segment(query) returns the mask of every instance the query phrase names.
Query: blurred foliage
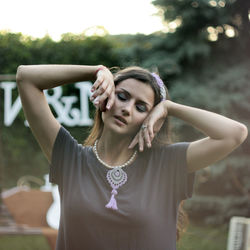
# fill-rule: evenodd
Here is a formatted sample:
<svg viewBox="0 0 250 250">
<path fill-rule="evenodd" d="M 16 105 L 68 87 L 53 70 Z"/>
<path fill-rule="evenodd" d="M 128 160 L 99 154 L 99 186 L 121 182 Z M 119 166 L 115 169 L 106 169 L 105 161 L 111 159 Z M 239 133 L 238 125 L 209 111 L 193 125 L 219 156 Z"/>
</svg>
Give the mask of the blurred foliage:
<svg viewBox="0 0 250 250">
<path fill-rule="evenodd" d="M 248 45 L 250 41 L 250 24 L 248 15 L 250 8 L 250 2 L 242 0 L 232 1 L 234 0 L 212 1 L 205 0 L 195 1 L 155 0 L 154 4 L 161 7 L 166 22 L 171 28 L 170 23 L 180 19 L 181 24 L 173 33 L 167 34 L 166 38 L 162 40 L 162 44 L 170 42 L 175 55 L 174 59 L 180 70 L 173 75 L 161 71 L 166 82 L 171 81 L 170 92 L 172 99 L 177 102 L 212 111 L 242 122 L 250 128 L 249 106 L 250 96 L 249 84 L 250 76 L 249 70 L 250 66 Z M 194 197 L 185 203 L 191 217 L 199 221 L 203 220 L 206 224 L 220 224 L 227 221 L 234 215 L 250 217 L 250 182 L 249 155 L 250 143 L 247 139 L 244 144 L 224 160 L 197 172 Z M 180 135 L 180 140 L 192 141 L 203 137 L 201 133 L 176 118 L 174 121 L 176 133 Z M 162 57 L 168 56 L 169 48 L 167 44 L 166 52 L 162 51 Z"/>
<path fill-rule="evenodd" d="M 177 250 L 194 250 L 198 249 L 207 250 L 221 250 L 226 249 L 227 245 L 227 238 L 228 230 L 227 226 L 214 227 L 201 225 L 197 225 L 193 223 L 189 224 L 186 232 L 182 236 L 179 242 L 177 242 Z M 19 249 L 26 250 L 49 250 L 50 248 L 47 241 L 44 236 L 33 235 L 29 236 L 0 236 L 0 250 L 12 249 L 19 250 Z"/>
<path fill-rule="evenodd" d="M 140 34 L 132 35 L 119 35 L 111 36 L 104 30 L 101 36 L 96 35 L 88 36 L 86 31 L 79 35 L 75 35 L 70 33 L 64 34 L 59 42 L 55 42 L 48 35 L 41 39 L 35 39 L 25 36 L 20 33 L 16 34 L 5 32 L 0 32 L 0 74 L 14 74 L 19 64 L 42 64 L 48 63 L 97 65 L 102 64 L 111 67 L 115 66 L 124 67 L 132 65 L 137 65 L 145 67 L 153 71 L 158 71 L 169 89 L 172 100 L 176 102 L 216 112 L 242 122 L 250 128 L 249 113 L 250 90 L 249 85 L 250 75 L 249 70 L 250 64 L 249 57 L 250 51 L 248 47 L 250 39 L 249 18 L 250 2 L 243 0 L 154 0 L 154 4 L 159 7 L 159 12 L 164 18 L 167 32 L 159 32 L 149 35 Z M 221 223 L 228 220 L 231 215 L 250 216 L 249 202 L 250 196 L 249 139 L 244 144 L 224 160 L 197 172 L 194 197 L 185 204 L 192 217 L 202 219 L 207 223 Z M 48 172 L 48 164 L 32 135 L 29 129 L 23 125 L 23 113 L 19 114 L 12 127 L 3 127 L 3 102 L 0 102 L 0 160 L 1 174 L 5 176 L 1 184 L 6 188 L 12 187 L 22 175 L 35 175 L 41 177 Z M 192 141 L 205 136 L 180 120 L 173 118 L 174 128 L 179 136 L 179 140 Z M 88 128 L 76 128 L 68 128 L 74 137 L 78 138 L 79 142 L 83 141 L 88 132 Z M 64 86 L 64 95 L 77 94 L 76 90 L 72 85 Z M 94 108 L 92 104 L 90 112 L 93 117 Z M 0 88 L 0 98 L 3 99 L 3 92 Z"/>
<path fill-rule="evenodd" d="M 28 235 L 22 236 L 13 235 L 11 236 L 1 236 L 0 241 L 0 250 L 4 250 L 8 249 L 10 250 L 14 249 L 19 250 L 49 250 L 51 249 L 46 239 L 43 235 L 31 235 L 33 236 Z"/>
<path fill-rule="evenodd" d="M 180 241 L 177 242 L 177 250 L 194 250 L 198 249 L 207 250 L 223 250 L 227 248 L 228 227 L 227 225 L 217 226 L 209 226 L 202 224 L 195 224 L 191 222 L 188 226 L 187 231 L 181 236 Z"/>
</svg>

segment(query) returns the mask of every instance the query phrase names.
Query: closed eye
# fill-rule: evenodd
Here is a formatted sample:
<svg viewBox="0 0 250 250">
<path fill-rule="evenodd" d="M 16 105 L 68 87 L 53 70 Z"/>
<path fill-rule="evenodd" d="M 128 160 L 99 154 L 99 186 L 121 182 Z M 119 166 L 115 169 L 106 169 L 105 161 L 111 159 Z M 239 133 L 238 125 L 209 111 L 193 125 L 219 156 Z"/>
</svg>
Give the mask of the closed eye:
<svg viewBox="0 0 250 250">
<path fill-rule="evenodd" d="M 143 104 L 137 104 L 136 107 L 139 112 L 146 112 L 147 110 L 146 106 Z"/>
<path fill-rule="evenodd" d="M 124 92 L 120 92 L 116 93 L 116 94 L 119 100 L 123 102 L 128 101 L 128 100 L 130 97 L 130 95 L 128 93 Z M 141 113 L 143 112 L 147 112 L 147 108 L 145 103 L 140 101 L 137 103 L 136 104 L 136 110 Z"/>
<path fill-rule="evenodd" d="M 120 92 L 121 93 L 117 93 L 117 95 L 118 99 L 122 101 L 126 101 L 127 99 L 126 95 L 124 93 Z"/>
</svg>

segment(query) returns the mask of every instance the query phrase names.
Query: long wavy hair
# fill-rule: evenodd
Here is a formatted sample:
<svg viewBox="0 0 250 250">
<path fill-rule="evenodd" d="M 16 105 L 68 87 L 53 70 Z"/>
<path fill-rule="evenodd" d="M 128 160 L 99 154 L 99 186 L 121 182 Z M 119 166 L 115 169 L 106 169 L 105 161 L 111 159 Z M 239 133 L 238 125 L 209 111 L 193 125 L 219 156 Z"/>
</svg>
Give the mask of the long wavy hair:
<svg viewBox="0 0 250 250">
<path fill-rule="evenodd" d="M 148 70 L 137 66 L 133 66 L 117 71 L 114 75 L 114 81 L 115 87 L 121 82 L 127 79 L 135 79 L 140 81 L 148 85 L 153 89 L 155 98 L 154 99 L 154 107 L 161 101 L 162 97 L 156 80 Z M 152 147 L 158 147 L 164 145 L 168 145 L 173 143 L 173 135 L 171 127 L 170 118 L 168 115 L 160 129 L 152 142 Z M 95 112 L 94 120 L 94 124 L 90 131 L 89 135 L 84 142 L 84 146 L 93 146 L 96 140 L 100 138 L 102 134 L 103 130 L 104 124 L 102 120 L 102 113 L 98 107 Z M 188 223 L 188 218 L 186 213 L 183 207 L 185 201 L 182 201 L 179 206 L 178 210 L 177 227 L 176 237 L 178 242 L 182 233 L 186 231 L 186 227 Z M 170 98 L 167 87 L 165 85 L 166 95 L 166 99 L 170 101 Z"/>
</svg>

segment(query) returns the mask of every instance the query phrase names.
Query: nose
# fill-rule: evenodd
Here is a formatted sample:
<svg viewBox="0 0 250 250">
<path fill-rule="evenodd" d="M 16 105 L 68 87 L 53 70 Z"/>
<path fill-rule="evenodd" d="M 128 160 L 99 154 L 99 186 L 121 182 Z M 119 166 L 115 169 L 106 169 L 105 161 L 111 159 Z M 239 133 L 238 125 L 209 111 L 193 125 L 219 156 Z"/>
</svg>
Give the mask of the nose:
<svg viewBox="0 0 250 250">
<path fill-rule="evenodd" d="M 124 104 L 121 111 L 122 111 L 122 115 L 127 116 L 131 115 L 133 104 L 133 103 L 131 100 L 130 102 L 126 102 L 126 104 Z"/>
</svg>

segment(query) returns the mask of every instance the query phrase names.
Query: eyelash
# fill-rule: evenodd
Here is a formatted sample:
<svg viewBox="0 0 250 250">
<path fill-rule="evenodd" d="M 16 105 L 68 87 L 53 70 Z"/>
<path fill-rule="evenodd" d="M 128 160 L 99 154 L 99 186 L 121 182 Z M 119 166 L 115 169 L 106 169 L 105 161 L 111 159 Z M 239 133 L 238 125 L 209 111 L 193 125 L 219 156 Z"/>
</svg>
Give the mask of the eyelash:
<svg viewBox="0 0 250 250">
<path fill-rule="evenodd" d="M 118 99 L 122 101 L 126 101 L 127 99 L 124 93 L 117 93 L 117 95 Z M 139 113 L 140 111 L 142 113 L 147 111 L 146 107 L 144 106 L 146 105 L 140 104 L 139 105 L 144 107 L 144 109 L 143 110 L 139 108 L 138 109 L 138 104 L 136 107 Z"/>
</svg>

